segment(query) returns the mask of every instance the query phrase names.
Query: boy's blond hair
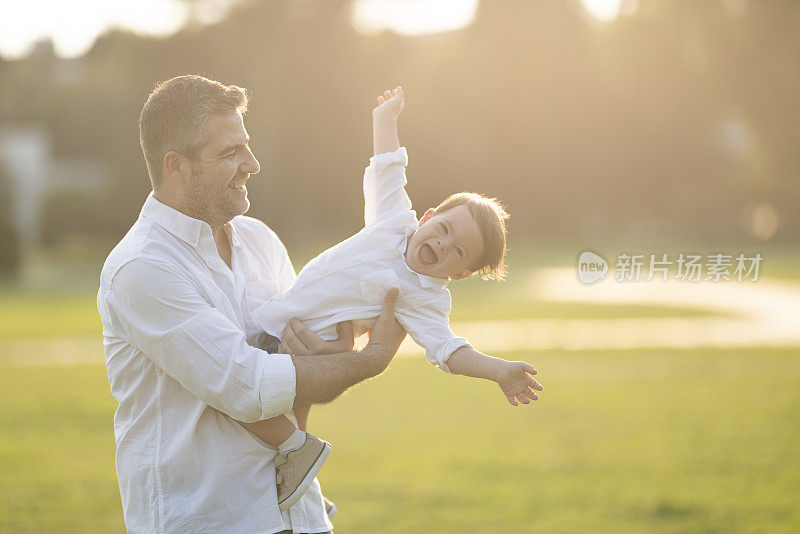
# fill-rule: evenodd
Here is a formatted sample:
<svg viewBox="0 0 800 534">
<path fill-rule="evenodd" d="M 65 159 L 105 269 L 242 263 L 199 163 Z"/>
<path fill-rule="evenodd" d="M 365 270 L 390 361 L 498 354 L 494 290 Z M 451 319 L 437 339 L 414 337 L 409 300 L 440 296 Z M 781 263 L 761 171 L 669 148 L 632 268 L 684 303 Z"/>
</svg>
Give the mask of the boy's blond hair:
<svg viewBox="0 0 800 534">
<path fill-rule="evenodd" d="M 480 230 L 484 246 L 483 253 L 471 270 L 485 280 L 504 280 L 506 276 L 505 256 L 507 245 L 507 220 L 510 216 L 500 202 L 494 198 L 489 198 L 477 193 L 462 192 L 450 196 L 443 201 L 435 208 L 435 212 L 439 214 L 462 205 L 467 207 Z"/>
</svg>

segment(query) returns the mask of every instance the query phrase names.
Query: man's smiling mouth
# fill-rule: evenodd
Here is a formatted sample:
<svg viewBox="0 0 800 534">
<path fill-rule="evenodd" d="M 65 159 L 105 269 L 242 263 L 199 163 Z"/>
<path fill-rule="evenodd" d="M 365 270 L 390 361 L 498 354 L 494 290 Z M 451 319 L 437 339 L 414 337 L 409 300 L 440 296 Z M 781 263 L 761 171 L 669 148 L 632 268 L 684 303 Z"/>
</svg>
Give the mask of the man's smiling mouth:
<svg viewBox="0 0 800 534">
<path fill-rule="evenodd" d="M 246 184 L 249 178 L 249 177 L 243 180 L 239 180 L 235 183 L 230 183 L 229 188 L 240 191 L 245 191 L 246 189 Z"/>
</svg>

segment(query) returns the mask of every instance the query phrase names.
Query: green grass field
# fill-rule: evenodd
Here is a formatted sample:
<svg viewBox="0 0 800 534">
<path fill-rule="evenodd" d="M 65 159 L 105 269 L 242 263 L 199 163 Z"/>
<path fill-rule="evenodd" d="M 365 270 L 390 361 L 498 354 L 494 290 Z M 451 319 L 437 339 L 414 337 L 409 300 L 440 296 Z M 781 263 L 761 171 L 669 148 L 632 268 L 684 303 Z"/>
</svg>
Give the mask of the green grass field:
<svg viewBox="0 0 800 534">
<path fill-rule="evenodd" d="M 534 362 L 546 389 L 536 406 L 510 408 L 493 384 L 441 374 L 419 357 L 397 358 L 388 372 L 328 405 L 313 408 L 309 429 L 334 443 L 334 452 L 320 477 L 327 495 L 337 503 L 336 532 L 341 534 L 433 532 L 454 534 L 495 532 L 568 533 L 601 532 L 662 533 L 800 533 L 800 427 L 796 413 L 800 404 L 800 348 L 514 352 L 501 356 Z M 114 464 L 113 414 L 117 403 L 110 396 L 103 361 L 94 297 L 89 281 L 77 293 L 0 288 L 0 468 L 0 533 L 103 533 L 124 531 Z M 454 319 L 689 317 L 705 315 L 698 310 L 652 306 L 588 306 L 581 304 L 551 304 L 526 300 L 518 281 L 497 288 L 470 281 L 454 289 Z M 63 365 L 64 361 L 94 361 L 95 365 Z M 72 352 L 85 355 L 81 358 L 59 358 Z"/>
<path fill-rule="evenodd" d="M 546 389 L 537 406 L 511 408 L 492 384 L 444 375 L 420 359 L 396 359 L 388 372 L 334 402 L 312 410 L 311 429 L 336 445 L 321 477 L 326 493 L 338 504 L 337 533 L 625 532 L 662 533 L 797 532 L 800 528 L 800 466 L 797 409 L 800 404 L 800 361 L 797 350 L 754 349 L 750 350 L 513 353 L 506 356 L 534 361 Z M 123 528 L 113 461 L 114 449 L 112 419 L 115 403 L 108 392 L 103 366 L 3 367 L 0 373 L 0 428 L 0 532 L 121 532 Z"/>
</svg>

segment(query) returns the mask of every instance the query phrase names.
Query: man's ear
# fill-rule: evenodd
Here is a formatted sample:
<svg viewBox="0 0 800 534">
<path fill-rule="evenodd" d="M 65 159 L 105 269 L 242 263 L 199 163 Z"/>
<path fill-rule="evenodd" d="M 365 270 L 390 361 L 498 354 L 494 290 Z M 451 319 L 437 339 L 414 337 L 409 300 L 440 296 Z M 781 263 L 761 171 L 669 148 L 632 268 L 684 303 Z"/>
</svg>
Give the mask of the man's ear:
<svg viewBox="0 0 800 534">
<path fill-rule="evenodd" d="M 452 280 L 456 280 L 456 281 L 464 279 L 472 275 L 473 273 L 472 271 L 466 270 L 454 275 L 449 276 Z"/>
<path fill-rule="evenodd" d="M 420 226 L 421 225 L 427 222 L 436 213 L 435 209 L 431 208 L 430 207 L 423 215 L 419 222 Z"/>
<path fill-rule="evenodd" d="M 185 183 L 191 174 L 191 167 L 187 159 L 175 151 L 169 151 L 164 155 L 163 162 L 163 179 L 174 184 L 181 183 Z"/>
</svg>

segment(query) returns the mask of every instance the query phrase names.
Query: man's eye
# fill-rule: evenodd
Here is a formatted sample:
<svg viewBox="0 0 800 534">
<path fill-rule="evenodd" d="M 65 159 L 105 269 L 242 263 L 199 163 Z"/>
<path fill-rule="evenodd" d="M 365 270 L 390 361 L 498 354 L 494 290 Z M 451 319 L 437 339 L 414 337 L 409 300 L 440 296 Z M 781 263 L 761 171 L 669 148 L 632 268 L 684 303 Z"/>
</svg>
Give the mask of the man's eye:
<svg viewBox="0 0 800 534">
<path fill-rule="evenodd" d="M 225 158 L 230 159 L 232 159 L 236 154 L 236 152 L 235 151 L 226 155 Z"/>
<path fill-rule="evenodd" d="M 440 223 L 440 225 L 445 235 L 449 232 L 448 231 L 446 225 L 442 223 Z"/>
</svg>

